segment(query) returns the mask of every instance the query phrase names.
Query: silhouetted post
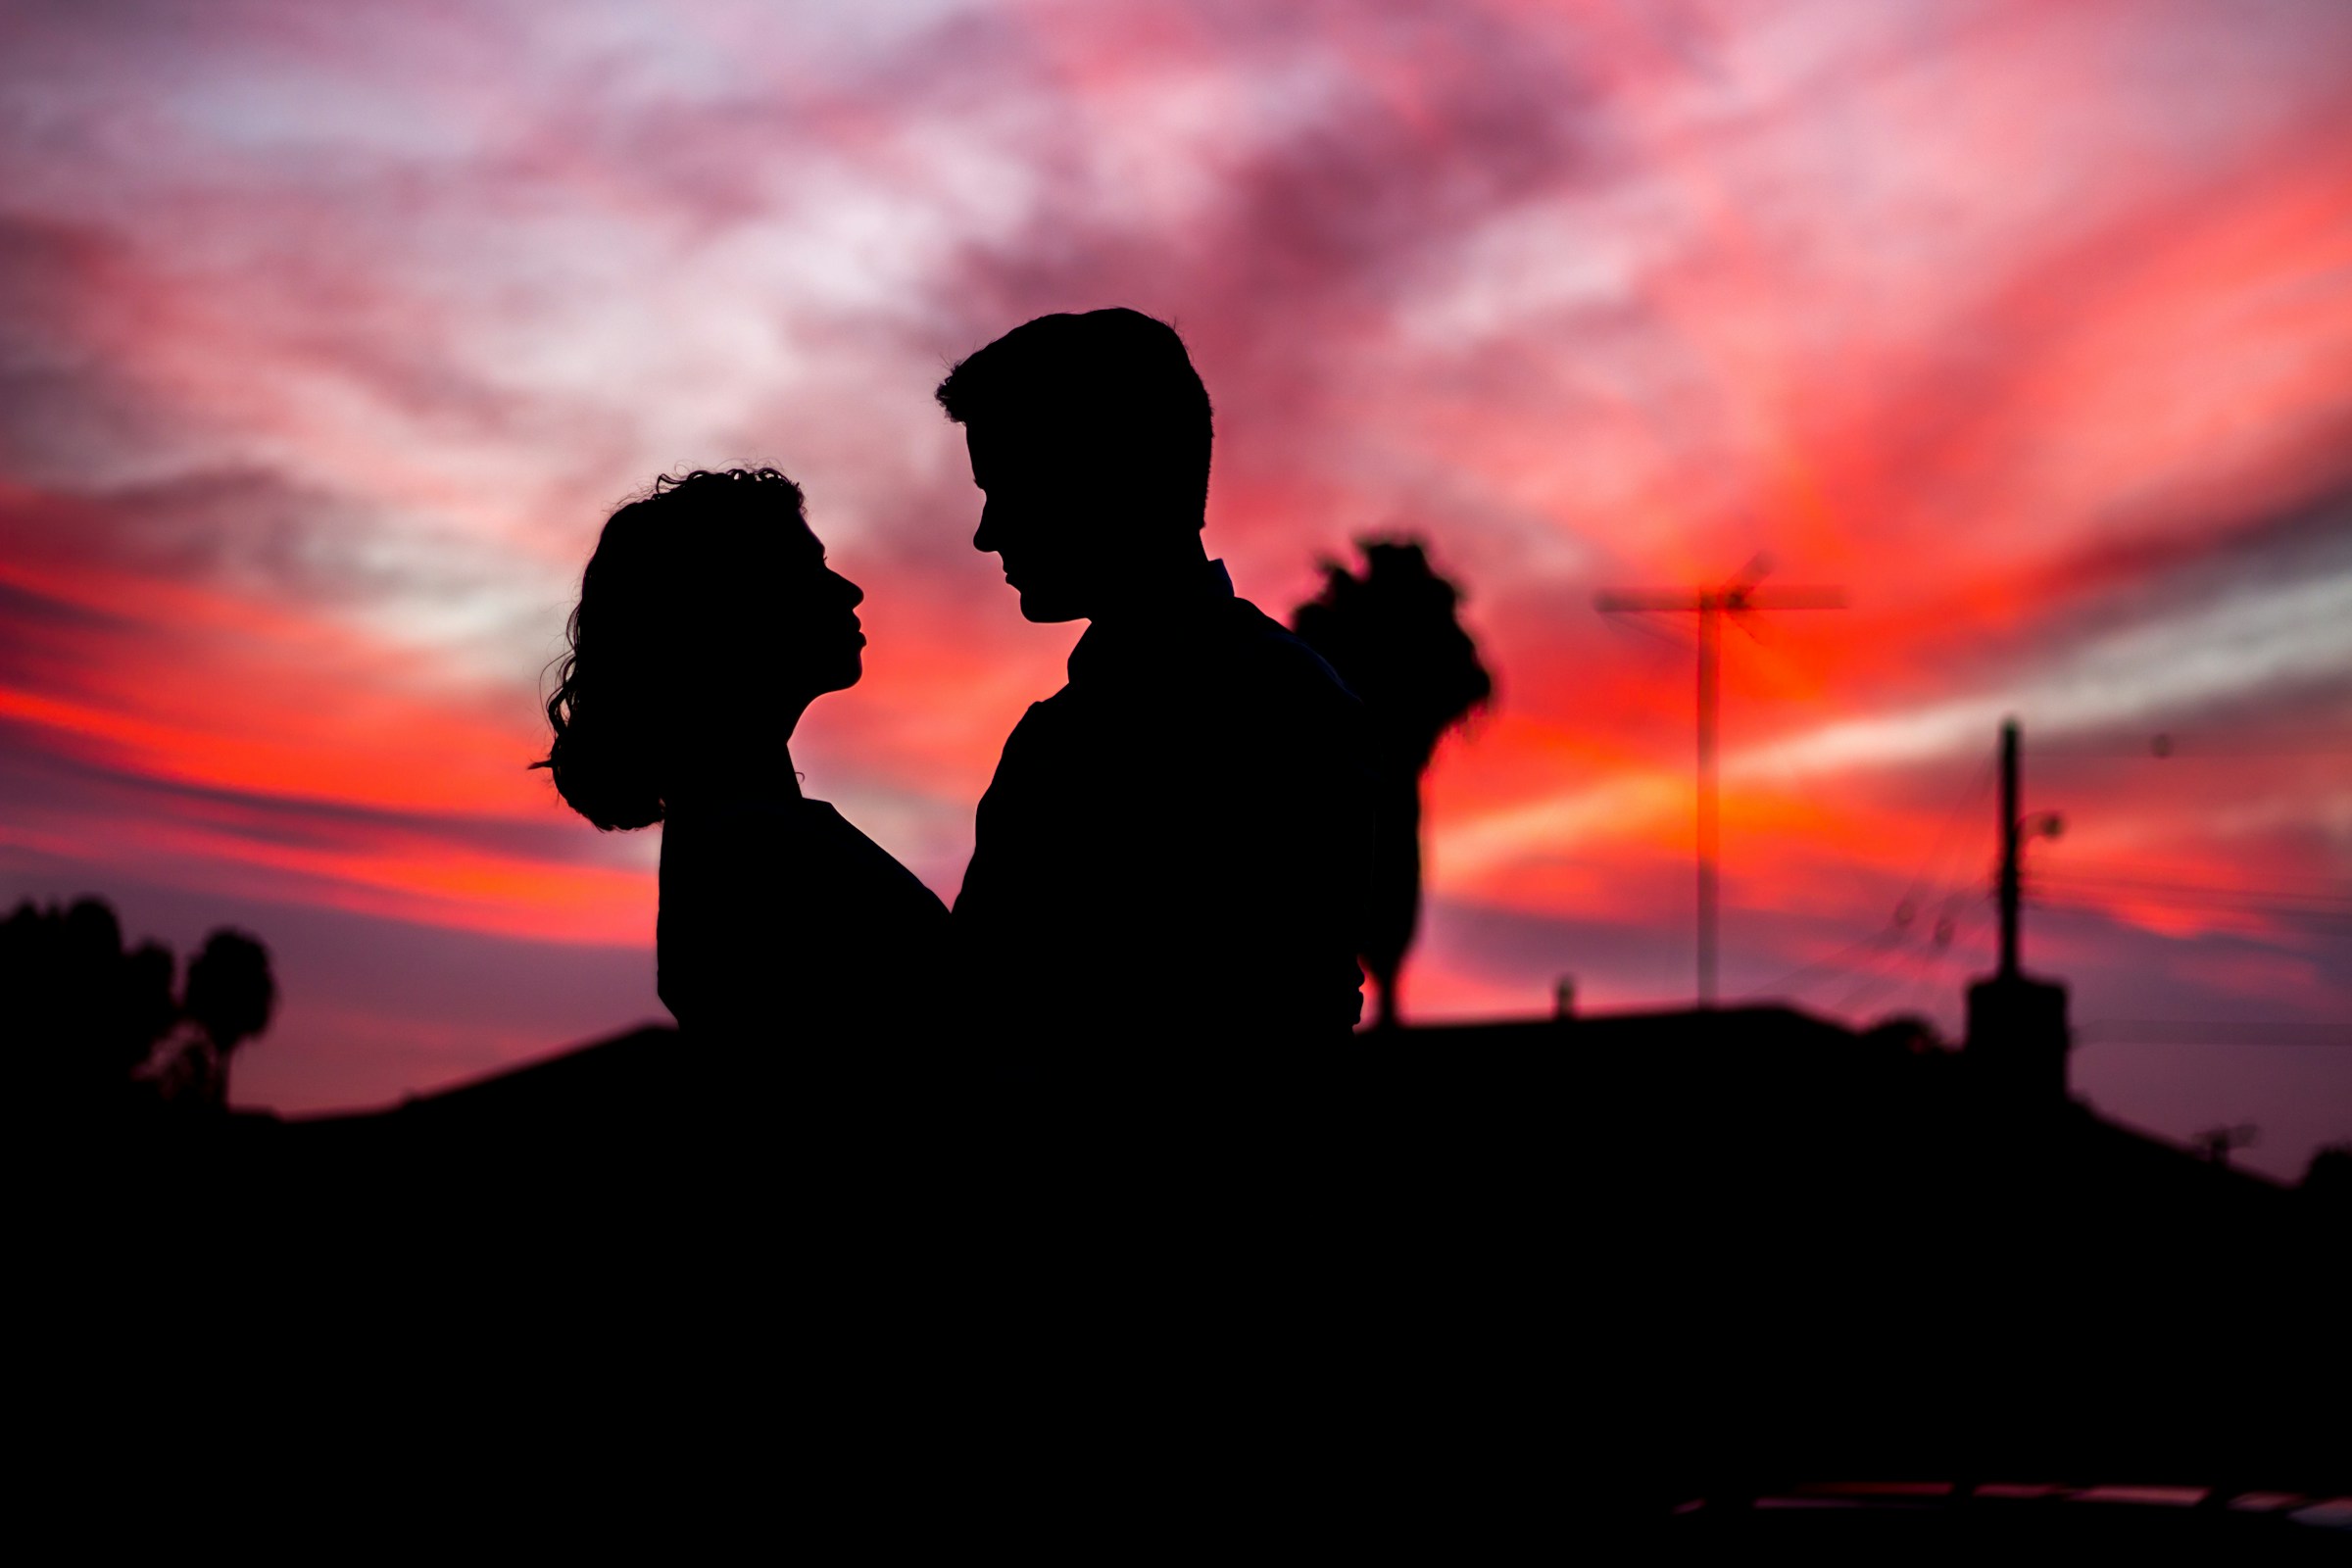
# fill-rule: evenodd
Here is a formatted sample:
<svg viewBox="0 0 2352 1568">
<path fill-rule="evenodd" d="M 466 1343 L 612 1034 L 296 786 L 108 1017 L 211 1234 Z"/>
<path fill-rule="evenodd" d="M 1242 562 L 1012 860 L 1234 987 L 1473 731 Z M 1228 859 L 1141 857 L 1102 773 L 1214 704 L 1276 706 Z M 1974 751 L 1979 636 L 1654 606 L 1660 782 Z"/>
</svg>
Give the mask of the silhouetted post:
<svg viewBox="0 0 2352 1568">
<path fill-rule="evenodd" d="M 1997 976 L 2010 980 L 2019 975 L 2019 933 L 2022 875 L 2018 721 L 2010 717 L 2001 726 L 1999 819 L 2001 854 L 1998 876 L 1999 948 Z"/>
<path fill-rule="evenodd" d="M 1720 618 L 1727 613 L 1735 618 L 1769 610 L 1844 608 L 1844 591 L 1834 588 L 1788 588 L 1767 592 L 1756 585 L 1768 566 L 1759 556 L 1730 582 L 1713 590 L 1614 590 L 1597 593 L 1594 604 L 1601 612 L 1694 612 L 1698 615 L 1696 841 L 1697 941 L 1697 997 L 1699 1007 L 1713 1007 L 1717 997 L 1719 895 L 1718 722 L 1720 679 Z"/>
<path fill-rule="evenodd" d="M 2010 717 L 2001 723 L 1998 835 L 1999 858 L 1995 893 L 1999 921 L 1999 950 L 1995 975 L 1971 985 L 1967 995 L 1967 1054 L 1976 1065 L 1980 1083 L 2016 1105 L 2063 1103 L 2067 1093 L 2067 1057 L 2071 1045 L 2065 986 L 2025 976 L 2021 959 L 2022 855 L 2028 836 L 2056 836 L 2062 821 L 2054 812 L 2027 818 L 2022 810 L 2020 724 Z"/>
<path fill-rule="evenodd" d="M 1718 624 L 1722 596 L 1701 593 L 1698 598 L 1699 646 L 1697 679 L 1697 769 L 1696 835 L 1697 862 L 1697 995 L 1700 1007 L 1713 1007 L 1717 997 L 1717 947 L 1719 881 L 1719 813 L 1717 737 L 1720 652 Z"/>
</svg>

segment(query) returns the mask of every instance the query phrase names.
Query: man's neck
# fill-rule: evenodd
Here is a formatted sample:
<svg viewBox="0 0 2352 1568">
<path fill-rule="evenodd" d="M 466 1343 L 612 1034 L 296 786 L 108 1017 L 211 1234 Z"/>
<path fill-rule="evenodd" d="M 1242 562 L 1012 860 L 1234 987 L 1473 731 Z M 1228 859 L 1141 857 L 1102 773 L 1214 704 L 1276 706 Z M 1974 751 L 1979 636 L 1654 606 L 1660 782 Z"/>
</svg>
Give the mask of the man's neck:
<svg viewBox="0 0 2352 1568">
<path fill-rule="evenodd" d="M 1180 544 L 1129 563 L 1118 581 L 1088 620 L 1115 634 L 1129 625 L 1149 625 L 1196 613 L 1204 605 L 1224 596 L 1227 586 L 1208 560 L 1198 533 L 1186 536 Z"/>
</svg>

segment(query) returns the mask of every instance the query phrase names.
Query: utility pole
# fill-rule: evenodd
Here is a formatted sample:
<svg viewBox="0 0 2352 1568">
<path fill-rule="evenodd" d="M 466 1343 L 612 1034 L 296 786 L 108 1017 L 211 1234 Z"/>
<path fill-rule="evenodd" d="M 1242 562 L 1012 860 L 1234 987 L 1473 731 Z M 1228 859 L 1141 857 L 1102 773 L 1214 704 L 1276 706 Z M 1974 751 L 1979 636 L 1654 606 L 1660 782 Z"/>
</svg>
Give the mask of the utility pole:
<svg viewBox="0 0 2352 1568">
<path fill-rule="evenodd" d="M 1997 889 L 1999 923 L 1998 977 L 2011 980 L 2019 974 L 2019 937 L 2022 873 L 2021 860 L 2019 725 L 2015 718 L 2004 719 L 2000 730 L 1999 837 L 2000 855 Z"/>
<path fill-rule="evenodd" d="M 2014 717 L 2001 723 L 1998 838 L 1999 858 L 1995 894 L 2000 922 L 1997 973 L 1968 988 L 1967 1056 L 1974 1061 L 1976 1082 L 1996 1097 L 2020 1106 L 2063 1104 L 2067 1091 L 2067 1056 L 2072 1045 L 2064 985 L 2028 978 L 2022 970 L 2020 932 L 2024 847 L 2030 837 L 2058 837 L 2064 820 L 2054 811 L 2027 817 L 2022 810 L 2020 725 Z"/>
<path fill-rule="evenodd" d="M 2050 811 L 2026 819 L 2021 810 L 2020 726 L 2016 718 L 2007 718 L 2001 725 L 1999 810 L 2000 858 L 1996 891 L 1999 918 L 1998 979 L 2016 979 L 2020 974 L 2020 913 L 2022 902 L 2022 858 L 2025 842 L 2030 835 L 2056 838 L 2063 829 L 2063 817 Z"/>
<path fill-rule="evenodd" d="M 1835 588 L 1785 588 L 1764 591 L 1757 585 L 1770 566 L 1760 556 L 1721 587 L 1692 590 L 1605 590 L 1596 595 L 1595 606 L 1602 612 L 1693 612 L 1698 616 L 1696 775 L 1697 996 L 1700 1007 L 1713 1008 L 1717 999 L 1719 886 L 1718 725 L 1720 677 L 1720 621 L 1727 614 L 1753 637 L 1752 627 L 1744 617 L 1763 611 L 1844 608 L 1844 591 Z"/>
</svg>

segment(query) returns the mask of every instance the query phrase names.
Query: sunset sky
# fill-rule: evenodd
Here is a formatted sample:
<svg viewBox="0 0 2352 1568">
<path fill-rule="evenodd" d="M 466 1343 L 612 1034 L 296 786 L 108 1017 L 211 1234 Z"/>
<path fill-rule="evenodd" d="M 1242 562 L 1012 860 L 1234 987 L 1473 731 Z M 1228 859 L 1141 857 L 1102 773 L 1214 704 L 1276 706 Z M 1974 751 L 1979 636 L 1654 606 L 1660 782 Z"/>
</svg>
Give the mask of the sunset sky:
<svg viewBox="0 0 2352 1568">
<path fill-rule="evenodd" d="M 2247 1162 L 2289 1179 L 2352 1124 L 2352 8 L 2337 0 L 1863 0 L 1257 4 L 210 3 L 13 4 L 0 14 L 0 905 L 93 892 L 183 954 L 218 923 L 249 927 L 276 952 L 282 1015 L 237 1064 L 237 1099 L 288 1111 L 383 1102 L 652 1018 L 657 833 L 597 834 L 523 765 L 543 754 L 542 682 L 602 518 L 663 469 L 771 462 L 801 481 L 836 565 L 866 588 L 867 680 L 813 709 L 793 747 L 808 785 L 952 898 L 998 748 L 1027 703 L 1052 691 L 1078 627 L 1031 627 L 971 535 L 979 497 L 930 391 L 954 360 L 1035 314 L 1127 304 L 1179 326 L 1217 405 L 1207 541 L 1248 598 L 1285 617 L 1358 535 L 1424 536 L 1499 679 L 1494 710 L 1442 751 L 1431 780 L 1430 909 L 1406 1003 L 1422 1018 L 1535 1014 L 1566 974 L 1590 1009 L 1685 1004 L 1692 987 L 1691 628 L 1596 613 L 1596 590 L 1720 581 L 1761 552 L 1779 583 L 1842 585 L 1849 609 L 1787 613 L 1724 643 L 1724 988 L 1860 1023 L 1916 1010 L 1955 1033 L 1964 979 L 1990 966 L 1991 756 L 2004 713 L 2025 724 L 2028 808 L 2065 813 L 2065 836 L 2033 846 L 2028 965 L 2074 984 L 2075 1084 L 2101 1111 L 2175 1139 L 2223 1122 L 2262 1126 Z M 1221 762 L 1171 740 L 1170 760 L 1213 789 Z"/>
</svg>

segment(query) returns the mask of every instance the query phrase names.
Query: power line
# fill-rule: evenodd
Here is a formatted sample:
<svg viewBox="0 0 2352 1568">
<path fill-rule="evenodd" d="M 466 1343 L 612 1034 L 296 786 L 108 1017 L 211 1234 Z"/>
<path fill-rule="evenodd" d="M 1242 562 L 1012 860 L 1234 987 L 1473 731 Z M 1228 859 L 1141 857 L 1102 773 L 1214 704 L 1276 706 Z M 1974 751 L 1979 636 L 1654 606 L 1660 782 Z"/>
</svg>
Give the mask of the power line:
<svg viewBox="0 0 2352 1568">
<path fill-rule="evenodd" d="M 2072 863 L 2060 874 L 2099 880 L 2134 882 L 2157 887 L 2262 893 L 2292 897 L 2352 899 L 2352 883 L 2343 877 L 2326 876 L 2306 878 L 2299 882 L 2211 881 L 2157 874 L 2151 875 L 2129 863 L 2119 865 L 2094 861 Z"/>
<path fill-rule="evenodd" d="M 1902 929 L 1890 921 L 1888 925 L 1825 957 L 1813 960 L 1771 982 L 1746 992 L 1742 1000 L 1759 1000 L 1786 993 L 1792 988 L 1829 972 L 1844 972 L 1849 959 L 1865 951 L 1900 941 L 1903 935 Z"/>
<path fill-rule="evenodd" d="M 1824 957 L 1814 959 L 1770 982 L 1745 992 L 1742 1000 L 1755 1001 L 1784 995 L 1835 973 L 1854 973 L 1850 961 L 1872 949 L 1900 948 L 1921 906 L 1942 902 L 1946 909 L 1936 924 L 1951 924 L 1954 932 L 1941 946 L 1946 953 L 1970 916 L 1955 917 L 1951 909 L 1968 884 L 1943 881 L 1937 875 L 1955 843 L 1954 833 L 1960 821 L 1994 779 L 1998 760 L 1988 757 L 1951 803 L 1926 856 L 1918 862 L 1901 896 L 1897 900 L 1887 925 Z"/>
<path fill-rule="evenodd" d="M 2175 908 L 2257 914 L 2324 921 L 2352 920 L 2352 903 L 2298 903 L 2234 896 L 2217 891 L 2165 891 L 2117 886 L 2103 887 L 2093 884 L 2076 884 L 2054 879 L 2037 886 L 2030 901 L 2040 906 L 2114 916 L 2116 901 L 2133 901 Z"/>
<path fill-rule="evenodd" d="M 1945 973 L 1946 964 L 1954 959 L 1972 926 L 1989 917 L 1982 901 L 1961 907 L 1957 915 L 1948 914 L 1940 920 L 1936 942 L 1920 956 L 1919 972 L 1910 995 L 1924 998 L 1924 1005 L 1932 1007 L 1937 995 L 1936 987 L 1950 985 Z"/>
<path fill-rule="evenodd" d="M 1895 982 L 1898 977 L 1891 971 L 1904 956 L 1899 948 L 1883 955 L 1870 968 L 1863 971 L 1860 979 L 1834 1006 L 1834 1010 L 1842 1014 L 1851 1014 L 1860 1007 L 1864 998 L 1877 994 Z"/>
<path fill-rule="evenodd" d="M 1909 902 L 1942 865 L 1945 855 L 1954 842 L 1953 834 L 1963 816 L 1973 808 L 1978 798 L 1993 781 L 1998 769 L 1997 758 L 1987 757 L 1957 797 L 1938 829 L 1928 856 L 1915 870 L 1910 884 L 1898 905 Z"/>
<path fill-rule="evenodd" d="M 2352 912 L 2352 897 L 2277 886 L 2176 882 L 2127 876 L 2085 874 L 2064 871 L 2037 876 L 2035 885 L 2075 891 L 2107 891 L 2187 899 L 2212 899 L 2238 902 L 2256 902 L 2285 906 L 2307 906 L 2326 912 Z"/>
</svg>

